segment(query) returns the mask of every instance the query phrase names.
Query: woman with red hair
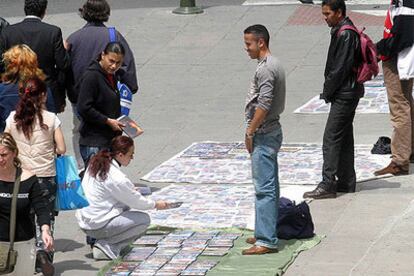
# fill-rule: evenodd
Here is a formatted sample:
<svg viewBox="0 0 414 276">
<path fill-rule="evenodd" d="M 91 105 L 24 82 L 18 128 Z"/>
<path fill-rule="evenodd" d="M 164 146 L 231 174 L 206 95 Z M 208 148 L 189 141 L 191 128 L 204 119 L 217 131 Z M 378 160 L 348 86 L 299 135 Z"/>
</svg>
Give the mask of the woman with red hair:
<svg viewBox="0 0 414 276">
<path fill-rule="evenodd" d="M 0 84 L 0 131 L 3 131 L 5 127 L 5 121 L 11 111 L 15 110 L 17 104 L 19 100 L 19 95 L 22 94 L 22 89 L 26 81 L 30 78 L 36 77 L 43 81 L 44 81 L 46 77 L 42 70 L 38 68 L 38 62 L 37 55 L 30 48 L 30 47 L 24 44 L 20 44 L 13 47 L 4 53 L 3 58 L 3 62 L 5 65 L 5 71 L 1 77 Z M 50 89 L 47 89 L 47 96 L 46 107 L 48 111 L 55 112 L 53 97 Z"/>
<path fill-rule="evenodd" d="M 40 79 L 36 77 L 27 80 L 22 90 L 23 93 L 17 105 L 16 111 L 11 112 L 6 121 L 6 127 L 5 131 L 10 133 L 16 141 L 19 150 L 22 167 L 27 170 L 31 170 L 38 178 L 43 195 L 47 198 L 49 210 L 52 220 L 52 225 L 51 230 L 53 230 L 54 218 L 54 209 L 56 194 L 56 184 L 55 180 L 56 172 L 54 159 L 57 154 L 64 154 L 66 150 L 63 134 L 61 128 L 61 122 L 55 114 L 45 110 L 46 96 L 46 84 Z M 53 275 L 54 268 L 51 263 L 53 259 L 53 252 L 49 252 L 43 246 L 43 242 L 39 234 L 37 237 L 37 265 L 42 271 L 44 275 Z"/>
<path fill-rule="evenodd" d="M 132 138 L 125 136 L 117 136 L 111 141 L 110 148 L 99 151 L 90 161 L 82 182 L 82 184 L 89 206 L 78 210 L 76 215 L 80 228 L 89 236 L 96 239 L 93 248 L 93 255 L 94 259 L 116 259 L 120 254 L 121 250 L 127 246 L 145 232 L 150 223 L 150 218 L 148 214 L 137 210 L 160 209 L 168 208 L 168 203 L 164 201 L 154 201 L 148 198 L 143 197 L 133 184 L 121 170 L 121 166 L 128 166 L 134 155 L 134 144 Z"/>
</svg>

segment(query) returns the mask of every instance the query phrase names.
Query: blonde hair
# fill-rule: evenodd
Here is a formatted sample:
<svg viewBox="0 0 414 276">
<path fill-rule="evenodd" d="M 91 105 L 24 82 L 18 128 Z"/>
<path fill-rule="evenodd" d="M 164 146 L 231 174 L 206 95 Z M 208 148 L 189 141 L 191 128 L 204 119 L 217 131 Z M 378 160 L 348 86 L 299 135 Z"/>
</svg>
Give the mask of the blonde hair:
<svg viewBox="0 0 414 276">
<path fill-rule="evenodd" d="M 18 152 L 19 154 L 18 148 L 16 142 L 12 136 L 12 135 L 6 132 L 2 132 L 4 133 L 0 133 L 0 145 L 7 147 L 10 151 L 14 152 L 16 156 L 15 157 L 13 161 L 14 165 L 17 167 L 21 167 L 21 162 L 18 157 Z"/>
<path fill-rule="evenodd" d="M 44 81 L 46 77 L 42 70 L 38 66 L 38 61 L 36 53 L 28 46 L 24 44 L 20 44 L 13 47 L 6 51 L 3 55 L 3 62 L 5 65 L 5 71 L 2 77 L 3 82 L 18 82 L 20 89 L 23 85 L 29 78 L 36 77 Z"/>
</svg>

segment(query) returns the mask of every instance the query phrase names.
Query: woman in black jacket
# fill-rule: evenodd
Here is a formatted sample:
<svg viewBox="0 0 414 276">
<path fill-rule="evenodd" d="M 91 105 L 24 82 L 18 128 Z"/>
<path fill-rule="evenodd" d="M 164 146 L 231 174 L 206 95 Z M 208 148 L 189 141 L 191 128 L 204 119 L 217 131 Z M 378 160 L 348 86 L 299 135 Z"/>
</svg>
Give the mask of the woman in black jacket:
<svg viewBox="0 0 414 276">
<path fill-rule="evenodd" d="M 86 164 L 92 155 L 96 154 L 99 150 L 108 148 L 111 141 L 114 137 L 121 134 L 123 124 L 116 120 L 120 115 L 120 95 L 116 84 L 118 77 L 116 73 L 122 64 L 125 53 L 124 47 L 119 42 L 112 42 L 107 44 L 104 50 L 100 55 L 97 61 L 93 61 L 83 76 L 80 85 L 80 90 L 77 108 L 81 119 L 80 138 L 79 142 L 82 158 Z"/>
</svg>

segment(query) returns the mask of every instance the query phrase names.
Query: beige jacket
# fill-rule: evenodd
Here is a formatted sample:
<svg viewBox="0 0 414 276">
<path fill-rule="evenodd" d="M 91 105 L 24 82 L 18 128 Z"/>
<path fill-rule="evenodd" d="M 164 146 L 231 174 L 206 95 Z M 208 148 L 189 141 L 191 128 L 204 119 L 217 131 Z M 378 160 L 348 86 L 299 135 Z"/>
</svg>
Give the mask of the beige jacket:
<svg viewBox="0 0 414 276">
<path fill-rule="evenodd" d="M 55 162 L 54 163 L 55 155 L 54 131 L 59 127 L 61 123 L 57 116 L 53 113 L 43 110 L 42 113 L 44 123 L 49 128 L 46 130 L 41 128 L 38 120 L 36 117 L 35 125 L 32 136 L 29 141 L 25 136 L 22 131 L 18 131 L 16 127 L 16 123 L 14 120 L 15 111 L 11 112 L 6 121 L 6 129 L 8 129 L 10 133 L 16 141 L 19 151 L 19 156 L 23 168 L 30 170 L 35 173 L 39 177 L 51 177 L 56 175 Z"/>
</svg>

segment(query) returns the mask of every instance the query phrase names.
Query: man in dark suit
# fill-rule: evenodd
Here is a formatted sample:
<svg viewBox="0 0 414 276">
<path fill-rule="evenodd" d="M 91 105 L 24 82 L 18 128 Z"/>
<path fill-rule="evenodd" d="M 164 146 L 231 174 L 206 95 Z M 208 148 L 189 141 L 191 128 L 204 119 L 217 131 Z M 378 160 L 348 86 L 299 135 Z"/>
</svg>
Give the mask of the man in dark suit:
<svg viewBox="0 0 414 276">
<path fill-rule="evenodd" d="M 65 82 L 60 78 L 65 74 L 61 73 L 69 68 L 69 58 L 63 46 L 62 32 L 59 27 L 42 22 L 47 6 L 47 0 L 25 0 L 25 4 L 24 8 L 26 16 L 23 21 L 9 26 L 3 29 L 0 38 L 0 57 L 8 49 L 13 46 L 20 44 L 26 44 L 38 55 L 39 66 L 47 76 L 46 82 L 52 91 L 56 108 L 54 109 L 59 112 L 63 112 L 65 105 L 65 93 L 63 83 Z"/>
</svg>

